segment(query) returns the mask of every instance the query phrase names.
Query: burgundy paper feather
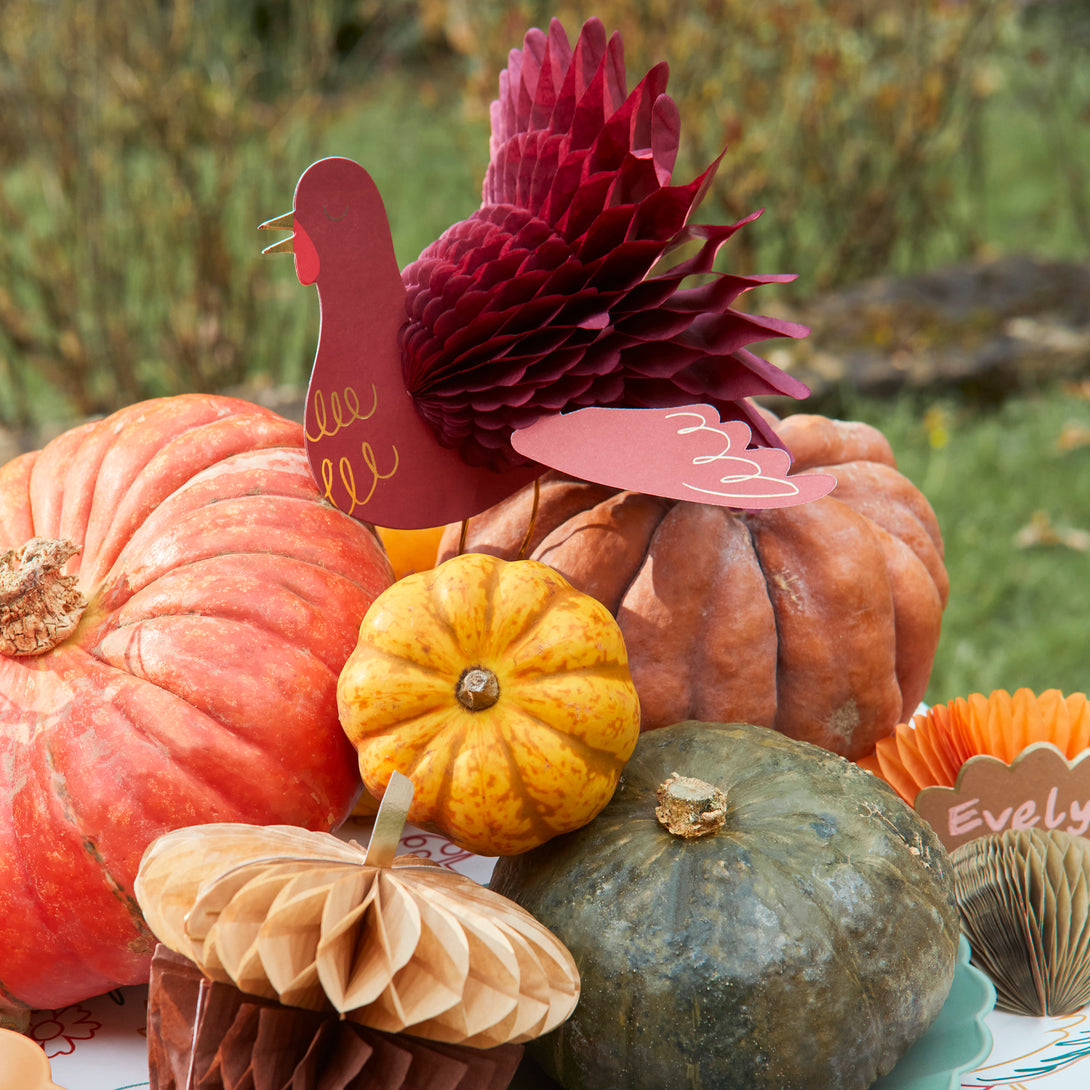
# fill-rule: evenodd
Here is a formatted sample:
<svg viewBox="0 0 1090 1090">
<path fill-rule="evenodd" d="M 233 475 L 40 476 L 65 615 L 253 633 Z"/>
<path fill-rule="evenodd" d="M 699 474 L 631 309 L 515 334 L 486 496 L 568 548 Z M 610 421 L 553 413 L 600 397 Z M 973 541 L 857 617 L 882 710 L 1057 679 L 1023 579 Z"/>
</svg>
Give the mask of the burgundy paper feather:
<svg viewBox="0 0 1090 1090">
<path fill-rule="evenodd" d="M 686 287 L 687 278 L 710 271 L 721 245 L 753 216 L 730 226 L 692 225 L 688 221 L 711 182 L 717 163 L 687 185 L 670 186 L 681 126 L 676 106 L 666 93 L 667 65 L 656 65 L 630 94 L 626 93 L 621 39 L 591 18 L 572 50 L 560 22 L 529 32 L 500 77 L 500 96 L 492 105 L 491 162 L 484 179 L 482 208 L 444 234 L 404 270 L 409 318 L 402 339 L 404 381 L 416 405 L 444 445 L 457 447 L 467 462 L 499 468 L 522 461 L 508 443 L 511 431 L 543 415 L 585 406 L 663 407 L 702 401 L 713 405 L 724 419 L 742 419 L 765 446 L 779 445 L 764 421 L 743 399 L 762 394 L 807 395 L 806 387 L 745 348 L 750 342 L 808 332 L 795 323 L 748 315 L 731 308 L 741 293 L 759 284 L 791 279 L 784 276 L 738 276 L 721 273 L 700 286 Z M 700 245 L 696 254 L 663 271 L 654 266 L 687 242 Z"/>
</svg>

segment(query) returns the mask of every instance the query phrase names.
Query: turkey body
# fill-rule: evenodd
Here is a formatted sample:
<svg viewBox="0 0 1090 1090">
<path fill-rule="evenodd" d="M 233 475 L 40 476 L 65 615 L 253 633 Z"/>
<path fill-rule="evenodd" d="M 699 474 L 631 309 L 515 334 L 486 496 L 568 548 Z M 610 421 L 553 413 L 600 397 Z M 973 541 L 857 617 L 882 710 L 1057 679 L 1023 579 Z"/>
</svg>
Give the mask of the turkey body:
<svg viewBox="0 0 1090 1090">
<path fill-rule="evenodd" d="M 666 93 L 667 67 L 658 64 L 628 93 L 620 39 L 591 18 L 572 48 L 560 23 L 527 33 L 522 49 L 512 51 L 492 107 L 491 155 L 478 211 L 449 229 L 401 272 L 397 267 L 382 199 L 367 171 L 347 158 L 323 159 L 304 172 L 296 191 L 291 221 L 297 276 L 318 289 L 322 312 L 321 332 L 308 396 L 306 435 L 314 472 L 330 501 L 364 520 L 393 527 L 428 526 L 467 518 L 509 495 L 548 467 L 512 446 L 512 434 L 582 408 L 638 409 L 705 404 L 725 421 L 743 421 L 759 446 L 780 447 L 775 435 L 749 399 L 766 393 L 803 397 L 807 387 L 747 349 L 752 342 L 808 332 L 796 323 L 746 314 L 732 307 L 743 291 L 791 276 L 740 276 L 713 270 L 726 239 L 753 217 L 731 225 L 693 225 L 690 217 L 713 179 L 716 163 L 687 185 L 670 185 L 681 128 L 675 103 Z M 583 476 L 595 480 L 596 461 L 588 454 Z"/>
</svg>

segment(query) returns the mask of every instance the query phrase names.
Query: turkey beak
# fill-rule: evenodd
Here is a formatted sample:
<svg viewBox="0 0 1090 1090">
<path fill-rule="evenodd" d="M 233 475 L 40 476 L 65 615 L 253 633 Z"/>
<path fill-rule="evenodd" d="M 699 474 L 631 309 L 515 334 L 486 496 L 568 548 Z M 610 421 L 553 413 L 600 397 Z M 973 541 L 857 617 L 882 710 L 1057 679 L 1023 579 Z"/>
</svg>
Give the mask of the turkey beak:
<svg viewBox="0 0 1090 1090">
<path fill-rule="evenodd" d="M 289 212 L 259 224 L 258 230 L 272 229 L 294 231 L 294 212 Z M 271 245 L 262 250 L 262 254 L 289 253 L 294 253 L 294 234 Z"/>
</svg>

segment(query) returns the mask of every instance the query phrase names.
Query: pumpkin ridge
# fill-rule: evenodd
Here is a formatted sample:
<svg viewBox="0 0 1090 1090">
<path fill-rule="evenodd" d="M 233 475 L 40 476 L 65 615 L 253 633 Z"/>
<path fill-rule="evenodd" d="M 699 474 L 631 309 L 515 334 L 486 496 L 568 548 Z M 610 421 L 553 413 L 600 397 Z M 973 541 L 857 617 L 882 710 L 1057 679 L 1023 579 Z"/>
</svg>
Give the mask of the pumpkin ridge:
<svg viewBox="0 0 1090 1090">
<path fill-rule="evenodd" d="M 255 743 L 257 752 L 265 754 L 276 753 L 278 733 L 253 724 L 254 708 L 230 714 L 231 705 L 221 699 L 216 705 L 202 706 L 202 691 L 199 687 L 188 695 L 174 686 L 185 686 L 195 672 L 176 661 L 177 643 L 169 632 L 164 634 L 170 643 L 172 654 L 159 660 L 154 673 L 138 673 L 115 662 L 95 656 L 96 663 L 102 668 L 117 671 L 123 679 L 147 683 L 155 689 L 190 704 L 226 732 L 230 733 L 235 743 Z M 289 638 L 277 638 L 275 633 L 220 617 L 178 615 L 158 619 L 169 624 L 196 620 L 221 629 L 232 624 L 243 633 L 260 632 L 266 639 L 263 654 L 273 642 L 283 651 L 296 650 L 308 660 L 313 668 L 307 675 L 308 689 L 315 692 L 324 680 L 326 689 L 336 690 L 337 673 Z M 186 653 L 186 662 L 191 665 L 195 657 L 200 661 L 218 659 L 220 649 L 227 641 L 216 638 L 201 643 L 208 651 L 201 654 Z M 154 633 L 160 626 L 145 622 L 141 627 L 144 633 Z M 294 677 L 299 671 L 288 669 L 285 676 Z M 292 767 L 293 774 L 301 775 L 301 766 Z M 282 654 L 277 661 L 287 663 L 287 656 Z M 104 640 L 120 630 L 104 633 Z M 258 738 L 263 739 L 268 745 L 256 745 Z M 189 651 L 192 646 L 187 640 L 184 650 Z"/>
<path fill-rule="evenodd" d="M 416 715 L 405 717 L 400 716 L 392 723 L 370 730 L 357 740 L 357 744 L 366 744 L 391 735 L 395 735 L 422 719 L 430 719 L 445 708 L 441 705 L 434 708 L 428 708 Z M 402 738 L 399 748 L 401 753 L 410 752 L 415 754 L 410 767 L 415 770 L 424 755 L 422 752 L 418 753 L 416 746 L 406 746 Z M 425 723 L 425 730 L 420 733 L 432 740 L 450 728 L 449 724 L 429 731 Z M 410 775 L 404 768 L 400 768 L 405 774 Z"/>
<path fill-rule="evenodd" d="M 616 755 L 607 750 L 590 746 L 582 735 L 576 735 L 556 724 L 548 721 L 525 709 L 519 703 L 519 713 L 527 720 L 547 729 L 566 743 L 582 758 L 584 762 L 592 767 L 592 771 L 604 773 L 616 763 Z M 504 731 L 504 745 L 510 752 L 510 743 Z M 517 697 L 510 702 L 518 703 Z M 596 767 L 600 764 L 601 768 Z"/>
<path fill-rule="evenodd" d="M 926 499 L 897 470 L 879 463 L 847 462 L 843 479 L 838 478 L 838 494 L 833 497 L 894 537 L 914 553 L 945 603 L 949 588 L 948 579 L 944 564 L 944 547 L 937 519 Z M 890 507 L 894 508 L 898 515 L 891 515 Z"/>
<path fill-rule="evenodd" d="M 152 682 L 106 664 L 98 664 L 102 671 L 121 675 L 124 686 L 115 696 L 114 705 L 124 717 L 123 731 L 157 754 L 170 753 L 171 777 L 183 780 L 182 792 L 188 798 L 201 800 L 200 805 L 193 808 L 194 819 L 201 813 L 233 813 L 238 809 L 228 793 L 231 788 L 230 774 L 220 783 L 198 768 L 202 757 L 215 768 L 222 767 L 213 759 L 221 743 L 229 742 L 232 753 L 246 768 L 279 760 L 271 745 L 261 745 L 257 740 L 234 734 L 212 714 L 195 708 L 182 697 Z M 76 796 L 66 789 L 57 793 L 64 801 L 66 822 L 79 833 L 85 824 Z M 178 737 L 177 722 L 163 707 L 183 709 L 181 722 L 188 736 L 198 743 L 188 747 L 170 746 Z M 328 785 L 309 783 L 305 768 L 296 768 L 293 773 L 296 778 L 294 789 L 327 791 Z M 48 760 L 54 776 L 67 783 L 65 773 L 59 768 L 55 748 L 48 745 L 49 735 L 47 731 L 42 743 L 47 746 Z M 138 715 L 149 686 L 163 704 L 156 704 L 152 713 L 142 717 Z M 138 794 L 129 799 L 142 812 L 147 812 Z M 164 724 L 171 724 L 158 733 L 154 729 Z M 204 739 L 204 734 L 213 734 L 211 739 Z"/>
<path fill-rule="evenodd" d="M 383 632 L 375 632 L 373 628 L 368 633 L 366 644 L 369 655 L 391 662 L 402 663 L 432 673 L 440 672 L 435 660 L 440 650 L 437 645 L 440 641 L 433 638 L 428 642 L 399 643 L 396 649 L 390 647 Z M 442 651 L 443 655 L 450 660 L 450 671 L 452 678 L 456 678 L 455 661 L 465 662 L 465 656 L 461 654 L 456 634 L 451 626 L 446 623 L 441 616 L 434 612 L 429 601 L 421 607 L 426 613 L 425 620 L 433 622 L 447 645 Z M 391 612 L 395 618 L 399 601 Z M 448 667 L 444 665 L 440 668 L 445 671 Z"/>
<path fill-rule="evenodd" d="M 577 735 L 556 724 L 542 719 L 529 712 L 525 712 L 526 718 L 549 730 L 553 734 L 557 736 L 566 744 L 589 766 L 592 772 L 606 774 L 617 762 L 617 754 L 607 749 L 591 746 L 581 734 Z"/>
<path fill-rule="evenodd" d="M 518 629 L 505 631 L 504 645 L 510 652 L 525 643 L 549 616 L 560 602 L 578 597 L 565 579 L 562 584 L 553 582 L 546 593 L 522 617 Z M 497 563 L 492 565 L 486 590 L 488 643 L 492 645 L 497 630 L 493 623 L 502 605 L 503 597 L 500 592 L 508 581 L 509 567 Z M 524 568 L 516 572 L 517 582 L 525 582 L 521 575 L 528 570 Z M 548 568 L 550 573 L 562 579 L 554 569 Z M 529 563 L 549 567 L 536 560 Z"/>
<path fill-rule="evenodd" d="M 551 615 L 568 603 L 583 611 L 596 607 L 602 612 L 595 620 L 608 631 L 616 624 L 606 605 L 593 598 L 594 607 L 588 606 L 586 594 L 573 586 L 565 580 L 566 587 L 541 602 L 537 611 L 520 632 L 512 637 L 506 645 L 511 659 L 518 660 L 520 651 L 533 637 L 542 624 L 551 620 Z M 622 680 L 631 676 L 623 636 L 618 632 L 614 641 L 625 658 L 603 657 L 581 665 L 563 666 L 553 677 L 596 675 L 613 672 Z M 539 673 L 541 653 L 532 652 L 527 658 L 509 664 L 508 671 L 514 680 Z M 547 638 L 543 641 L 546 653 L 558 644 L 556 639 Z"/>
<path fill-rule="evenodd" d="M 369 647 L 370 659 L 419 671 L 423 675 L 435 679 L 433 699 L 417 712 L 407 712 L 403 706 L 413 694 L 394 691 L 390 700 L 387 715 L 395 717 L 391 724 L 384 724 L 376 728 L 371 725 L 374 720 L 373 711 L 368 717 L 368 727 L 361 737 L 366 738 L 384 735 L 395 729 L 398 722 L 412 723 L 421 718 L 460 709 L 454 694 L 458 674 L 453 670 L 428 670 L 428 662 L 419 662 L 394 653 L 385 653 L 382 648 Z M 388 695 L 378 682 L 371 680 L 372 689 Z M 371 672 L 363 670 L 365 679 Z"/>
<path fill-rule="evenodd" d="M 194 731 L 202 729 L 225 734 L 228 729 L 215 715 L 206 710 L 196 708 L 180 695 L 146 678 L 128 673 L 121 668 L 96 659 L 96 663 L 104 670 L 120 674 L 126 683 L 125 703 L 121 706 L 125 716 L 126 728 L 153 749 L 161 750 L 177 738 L 176 721 L 160 713 L 143 719 L 133 717 L 132 708 L 139 709 L 140 693 L 149 686 L 183 713 L 182 724 Z M 193 767 L 192 762 L 207 750 L 207 742 L 202 742 L 200 746 L 192 747 L 192 756 L 187 757 L 185 750 L 176 748 L 171 751 L 171 768 L 182 772 L 192 784 L 200 786 L 205 794 L 211 794 L 228 809 L 234 808 L 226 791 L 226 786 L 213 783 Z M 239 755 L 244 766 L 250 767 L 248 759 L 271 756 L 275 751 L 269 746 L 260 744 L 255 738 L 232 735 L 231 744 L 232 750 L 243 750 Z M 148 728 L 170 721 L 171 727 L 158 734 Z M 190 718 L 194 713 L 200 717 L 195 723 Z"/>
<path fill-rule="evenodd" d="M 547 685 L 553 683 L 563 685 L 565 677 L 606 677 L 611 680 L 626 681 L 630 673 L 627 663 L 606 658 L 580 666 L 567 667 L 546 678 L 539 677 L 539 670 L 531 660 L 508 668 L 509 675 L 513 684 L 521 684 L 532 678 L 535 685 Z"/>
<path fill-rule="evenodd" d="M 62 434 L 36 453 L 26 478 L 26 508 L 39 536 L 60 537 L 71 521 L 83 526 L 93 501 L 94 487 L 89 492 L 81 490 L 73 503 L 73 489 L 65 487 L 59 498 L 49 486 L 55 479 L 67 477 L 73 465 L 79 466 L 80 483 L 97 482 L 99 469 L 108 447 L 91 441 L 101 439 L 105 434 L 100 421 L 89 421 Z M 81 539 L 84 548 L 76 561 L 78 571 L 89 561 L 87 542 Z"/>
<path fill-rule="evenodd" d="M 143 915 L 133 895 L 126 891 L 125 885 L 115 877 L 104 856 L 98 849 L 97 839 L 84 828 L 67 787 L 67 779 L 58 766 L 55 749 L 47 734 L 42 747 L 46 767 L 51 783 L 54 787 L 53 797 L 60 803 L 68 825 L 78 836 L 84 848 L 84 854 L 93 864 L 90 869 L 125 910 L 136 934 L 130 942 L 130 948 L 135 950 L 141 941 L 146 944 L 149 954 L 155 941 L 144 920 Z M 70 953 L 78 958 L 83 965 L 97 972 L 93 965 L 79 952 L 69 947 Z M 41 905 L 42 900 L 38 889 L 31 887 L 34 899 Z M 25 853 L 18 858 L 22 869 Z"/>
<path fill-rule="evenodd" d="M 428 594 L 420 601 L 420 596 L 415 596 L 414 607 L 424 610 L 427 618 L 447 636 L 449 646 L 453 651 L 452 659 L 459 659 L 465 664 L 481 659 L 480 648 L 475 646 L 468 649 L 464 646 L 457 626 L 439 606 L 436 599 L 435 588 L 438 580 L 428 573 Z M 421 666 L 434 666 L 430 651 L 429 657 L 415 662 L 411 659 L 402 659 Z M 488 597 L 488 614 L 491 614 L 491 597 Z"/>
<path fill-rule="evenodd" d="M 174 550 L 155 570 L 162 570 L 163 563 L 171 565 L 166 570 L 222 555 L 283 557 L 306 561 L 328 570 L 328 562 L 334 559 L 338 550 L 329 548 L 331 533 L 318 534 L 312 525 L 306 532 L 297 529 L 297 522 L 281 509 L 289 505 L 309 513 L 315 509 L 314 500 L 303 495 L 254 493 L 224 496 L 184 512 L 170 520 L 170 542 L 174 547 L 191 546 L 193 539 L 187 532 L 191 524 L 197 524 L 201 535 L 217 536 L 217 551 L 195 556 L 191 547 L 187 551 L 187 559 L 174 561 Z M 115 571 L 126 566 L 129 550 L 141 551 L 145 548 L 143 536 L 163 538 L 158 528 L 148 520 L 125 544 L 111 568 L 100 579 L 103 584 L 110 583 Z M 262 535 L 275 534 L 275 546 L 241 548 L 234 536 L 225 540 L 225 535 L 232 532 L 245 535 L 242 544 L 250 535 L 263 545 L 270 539 Z M 314 543 L 325 550 L 321 564 L 289 548 Z M 234 505 L 238 509 L 222 524 L 208 522 L 209 512 L 225 505 Z M 339 512 L 330 509 L 328 522 L 331 529 L 341 520 Z M 246 519 L 252 507 L 266 516 L 261 522 Z M 266 512 L 271 501 L 276 506 L 277 518 Z M 344 571 L 334 571 L 343 577 L 351 574 Z"/>
<path fill-rule="evenodd" d="M 904 705 L 895 672 L 896 652 L 892 622 L 894 603 L 887 562 L 876 533 L 880 528 L 853 508 L 830 495 L 796 508 L 764 511 L 754 518 L 761 565 L 776 613 L 780 662 L 798 660 L 794 670 L 777 670 L 776 729 L 853 759 L 872 749 L 886 722 L 898 718 Z M 837 641 L 819 640 L 818 634 L 837 623 Z M 850 555 L 843 548 L 845 541 L 851 544 Z"/>
<path fill-rule="evenodd" d="M 204 395 L 180 395 L 187 400 L 181 406 L 166 398 L 143 403 L 141 415 L 123 418 L 123 426 L 106 432 L 105 421 L 95 422 L 77 453 L 83 453 L 88 439 L 99 442 L 103 453 L 95 465 L 80 465 L 80 477 L 94 482 L 81 523 L 88 529 L 87 547 L 98 565 L 94 575 L 98 579 L 114 566 L 133 534 L 117 539 L 127 526 L 134 531 L 139 529 L 162 503 L 218 461 L 267 445 L 269 436 L 300 436 L 295 449 L 302 447 L 301 427 L 263 408 L 233 399 L 222 399 L 222 404 L 200 403 Z M 156 472 L 179 456 L 179 442 L 193 443 L 196 432 L 203 432 L 202 439 L 173 475 L 185 477 L 164 494 L 161 479 L 156 482 Z M 127 479 L 120 493 L 114 491 L 118 475 L 114 469 L 102 473 L 105 463 L 121 458 Z M 147 456 L 136 466 L 131 466 L 131 457 L 145 435 L 151 437 L 143 452 Z M 140 502 L 140 491 L 150 486 L 153 493 Z M 224 445 L 219 432 L 236 441 Z M 155 430 L 151 433 L 149 416 L 154 418 Z M 293 449 L 285 442 L 278 443 L 284 450 Z M 215 428 L 210 442 L 207 428 Z M 107 512 L 99 526 L 99 513 Z"/>
<path fill-rule="evenodd" d="M 245 568 L 251 558 L 274 556 L 279 563 L 271 578 L 254 578 L 253 582 L 267 589 L 270 585 L 289 602 L 296 603 L 310 616 L 301 619 L 313 624 L 329 606 L 315 595 L 304 593 L 298 581 L 285 578 L 284 567 L 297 568 L 303 573 L 329 575 L 328 570 L 313 562 L 284 553 L 220 553 L 180 563 L 131 591 L 127 597 L 110 595 L 110 609 L 103 608 L 97 598 L 89 602 L 85 615 L 92 614 L 86 625 L 83 618 L 69 642 L 77 642 L 81 630 L 102 627 L 104 615 L 112 612 L 114 616 L 132 609 L 134 600 L 142 596 L 150 598 L 164 591 L 160 584 L 172 584 L 177 577 L 196 573 L 199 582 L 234 584 L 237 572 L 217 570 L 218 566 L 238 560 Z M 117 631 L 155 619 L 179 616 L 198 616 L 234 620 L 258 631 L 283 632 L 285 625 L 263 611 L 255 611 L 247 599 L 248 587 L 240 587 L 238 595 L 219 603 L 212 601 L 199 608 L 182 608 L 191 587 L 183 584 L 153 608 L 141 609 L 137 615 L 110 626 L 109 631 Z M 370 588 L 354 580 L 345 580 L 359 591 L 369 592 Z M 326 664 L 338 672 L 344 663 L 331 661 Z M 324 644 L 315 650 L 322 653 L 328 650 Z"/>
<path fill-rule="evenodd" d="M 556 833 L 556 829 L 542 816 L 540 806 L 531 806 L 529 800 L 535 797 L 527 788 L 525 778 L 520 769 L 506 731 L 501 729 L 498 733 L 501 743 L 501 750 L 509 768 L 512 786 L 517 787 L 520 800 L 520 813 L 528 822 L 536 837 L 544 841 L 551 839 Z"/>
</svg>

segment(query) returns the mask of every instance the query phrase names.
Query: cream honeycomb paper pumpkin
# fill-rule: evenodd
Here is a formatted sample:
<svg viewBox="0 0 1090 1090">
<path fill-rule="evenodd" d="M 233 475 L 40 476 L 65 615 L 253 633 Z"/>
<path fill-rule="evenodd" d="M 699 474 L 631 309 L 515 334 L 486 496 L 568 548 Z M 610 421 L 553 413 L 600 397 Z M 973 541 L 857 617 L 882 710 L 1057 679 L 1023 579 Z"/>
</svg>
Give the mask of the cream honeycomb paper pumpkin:
<svg viewBox="0 0 1090 1090">
<path fill-rule="evenodd" d="M 164 945 L 194 962 L 210 979 L 232 984 L 242 991 L 310 1010 L 334 1010 L 363 1025 L 438 1041 L 484 1047 L 529 1040 L 556 1027 L 570 1015 L 579 997 L 579 975 L 568 949 L 527 911 L 465 876 L 413 857 L 394 857 L 411 796 L 411 782 L 399 773 L 383 800 L 367 850 L 333 836 L 289 826 L 257 826 L 233 823 L 192 826 L 159 837 L 145 852 L 134 889 L 149 927 Z"/>
</svg>

